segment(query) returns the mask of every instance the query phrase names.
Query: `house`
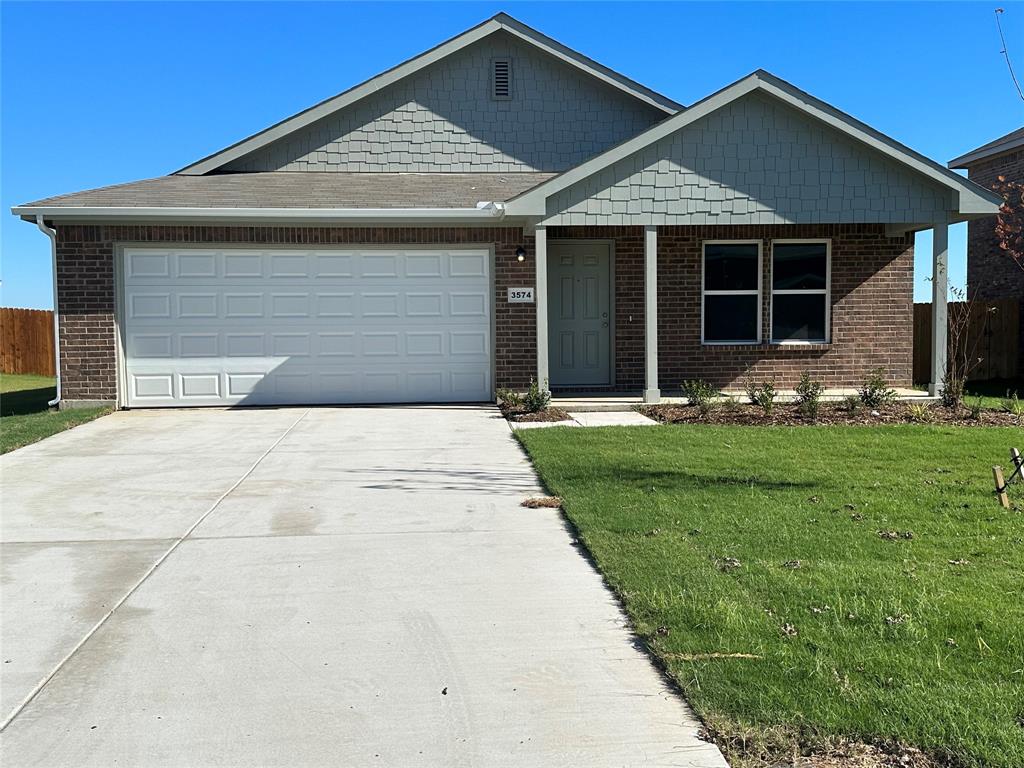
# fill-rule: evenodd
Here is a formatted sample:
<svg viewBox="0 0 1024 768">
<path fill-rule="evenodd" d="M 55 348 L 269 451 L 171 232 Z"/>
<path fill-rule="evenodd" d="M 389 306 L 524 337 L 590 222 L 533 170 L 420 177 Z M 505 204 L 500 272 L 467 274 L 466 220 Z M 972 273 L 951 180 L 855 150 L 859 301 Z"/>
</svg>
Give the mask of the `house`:
<svg viewBox="0 0 1024 768">
<path fill-rule="evenodd" d="M 1010 260 L 1000 248 L 995 229 L 996 220 L 992 216 L 971 220 L 968 227 L 967 287 L 970 295 L 985 299 L 1009 298 L 1024 301 L 1024 270 Z M 949 168 L 967 169 L 968 178 L 986 189 L 992 189 L 1000 176 L 1009 181 L 1024 183 L 1024 126 L 950 161 Z M 1019 374 L 1024 374 L 1024 311 L 1020 311 L 1019 347 L 1018 359 Z"/>
<path fill-rule="evenodd" d="M 242 404 L 485 401 L 501 387 L 525 388 L 532 378 L 558 391 L 633 391 L 653 402 L 684 379 L 704 378 L 723 386 L 738 386 L 748 374 L 791 387 L 804 369 L 833 386 L 853 386 L 879 366 L 894 386 L 911 384 L 913 232 L 934 228 L 937 307 L 945 310 L 946 229 L 952 223 L 993 214 L 997 196 L 767 72 L 758 71 L 686 108 L 501 13 L 403 64 L 164 177 L 64 195 L 17 206 L 12 211 L 53 236 L 60 337 L 60 394 L 66 406 L 103 401 L 126 407 Z M 933 388 L 944 370 L 945 323 L 937 323 Z"/>
</svg>

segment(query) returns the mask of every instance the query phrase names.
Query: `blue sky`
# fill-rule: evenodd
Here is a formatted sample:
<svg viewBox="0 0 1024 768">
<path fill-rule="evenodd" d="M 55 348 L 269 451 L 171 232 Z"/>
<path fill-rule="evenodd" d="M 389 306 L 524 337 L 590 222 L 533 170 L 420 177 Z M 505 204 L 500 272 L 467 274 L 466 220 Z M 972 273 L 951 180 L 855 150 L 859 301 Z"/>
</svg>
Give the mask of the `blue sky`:
<svg viewBox="0 0 1024 768">
<path fill-rule="evenodd" d="M 991 3 L 553 3 L 156 3 L 53 3 L 0 1 L 0 107 L 2 118 L 0 145 L 0 270 L 3 306 L 52 307 L 48 240 L 32 226 L 9 215 L 10 206 L 55 194 L 166 174 L 382 71 L 503 10 L 568 45 L 680 102 L 691 103 L 758 68 L 767 69 L 941 163 L 1024 124 L 1024 103 L 1015 95 L 1000 50 Z M 1024 3 L 1002 2 L 1005 34 L 1024 76 Z M 918 235 L 916 299 L 929 297 L 930 235 Z M 952 281 L 963 285 L 966 225 L 951 231 Z"/>
</svg>

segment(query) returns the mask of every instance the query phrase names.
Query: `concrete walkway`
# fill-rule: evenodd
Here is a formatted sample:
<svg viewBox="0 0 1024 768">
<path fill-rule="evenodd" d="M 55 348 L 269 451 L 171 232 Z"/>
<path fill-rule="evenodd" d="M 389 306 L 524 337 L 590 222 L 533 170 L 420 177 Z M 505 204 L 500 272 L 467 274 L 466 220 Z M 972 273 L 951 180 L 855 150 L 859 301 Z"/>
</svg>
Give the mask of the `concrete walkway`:
<svg viewBox="0 0 1024 768">
<path fill-rule="evenodd" d="M 612 596 L 572 543 L 557 511 L 522 509 L 518 501 L 541 492 L 529 465 L 494 408 L 439 408 L 206 410 L 118 413 L 0 458 L 2 478 L 2 650 L 0 762 L 7 768 L 26 766 L 543 766 L 725 766 L 717 749 L 696 739 L 697 722 L 635 645 Z"/>
<path fill-rule="evenodd" d="M 613 411 L 603 411 L 571 412 L 569 420 L 554 422 L 508 422 L 513 430 L 558 427 L 581 427 L 624 426 L 654 426 L 659 423 L 636 411 L 630 410 L 621 412 Z"/>
</svg>

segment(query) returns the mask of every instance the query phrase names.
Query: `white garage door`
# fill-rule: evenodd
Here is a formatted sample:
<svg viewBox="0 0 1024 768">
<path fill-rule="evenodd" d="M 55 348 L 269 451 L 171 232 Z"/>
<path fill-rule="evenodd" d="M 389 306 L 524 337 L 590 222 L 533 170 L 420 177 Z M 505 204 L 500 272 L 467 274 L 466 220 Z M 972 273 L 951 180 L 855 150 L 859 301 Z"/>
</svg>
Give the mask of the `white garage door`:
<svg viewBox="0 0 1024 768">
<path fill-rule="evenodd" d="M 491 398 L 490 252 L 480 249 L 327 250 L 167 249 L 128 249 L 123 252 L 125 384 L 129 406 L 483 401 Z"/>
</svg>

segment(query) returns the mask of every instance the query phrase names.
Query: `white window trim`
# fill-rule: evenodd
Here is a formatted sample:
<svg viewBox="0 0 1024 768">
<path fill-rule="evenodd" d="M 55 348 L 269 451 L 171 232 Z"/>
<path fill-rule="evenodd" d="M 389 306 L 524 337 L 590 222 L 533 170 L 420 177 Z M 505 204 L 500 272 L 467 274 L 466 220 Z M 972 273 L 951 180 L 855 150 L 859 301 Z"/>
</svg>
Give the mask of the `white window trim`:
<svg viewBox="0 0 1024 768">
<path fill-rule="evenodd" d="M 763 241 L 759 239 L 742 239 L 738 240 L 722 239 L 702 241 L 700 258 L 701 270 L 700 280 L 701 286 L 701 305 L 700 309 L 701 325 L 701 344 L 709 346 L 742 346 L 762 343 L 763 335 Z M 757 330 L 756 339 L 746 340 L 705 340 L 705 299 L 706 295 L 757 295 Z M 757 290 L 705 290 L 706 252 L 706 245 L 752 245 L 757 245 Z"/>
<path fill-rule="evenodd" d="M 769 331 L 772 344 L 786 346 L 806 346 L 826 344 L 831 344 L 831 266 L 832 240 L 828 238 L 782 238 L 770 240 L 769 298 Z M 825 285 L 824 289 L 790 289 L 774 290 L 774 247 L 776 243 L 781 244 L 826 244 L 826 264 Z M 775 340 L 774 335 L 774 295 L 825 295 L 825 316 L 824 320 L 825 338 L 816 340 Z"/>
</svg>

